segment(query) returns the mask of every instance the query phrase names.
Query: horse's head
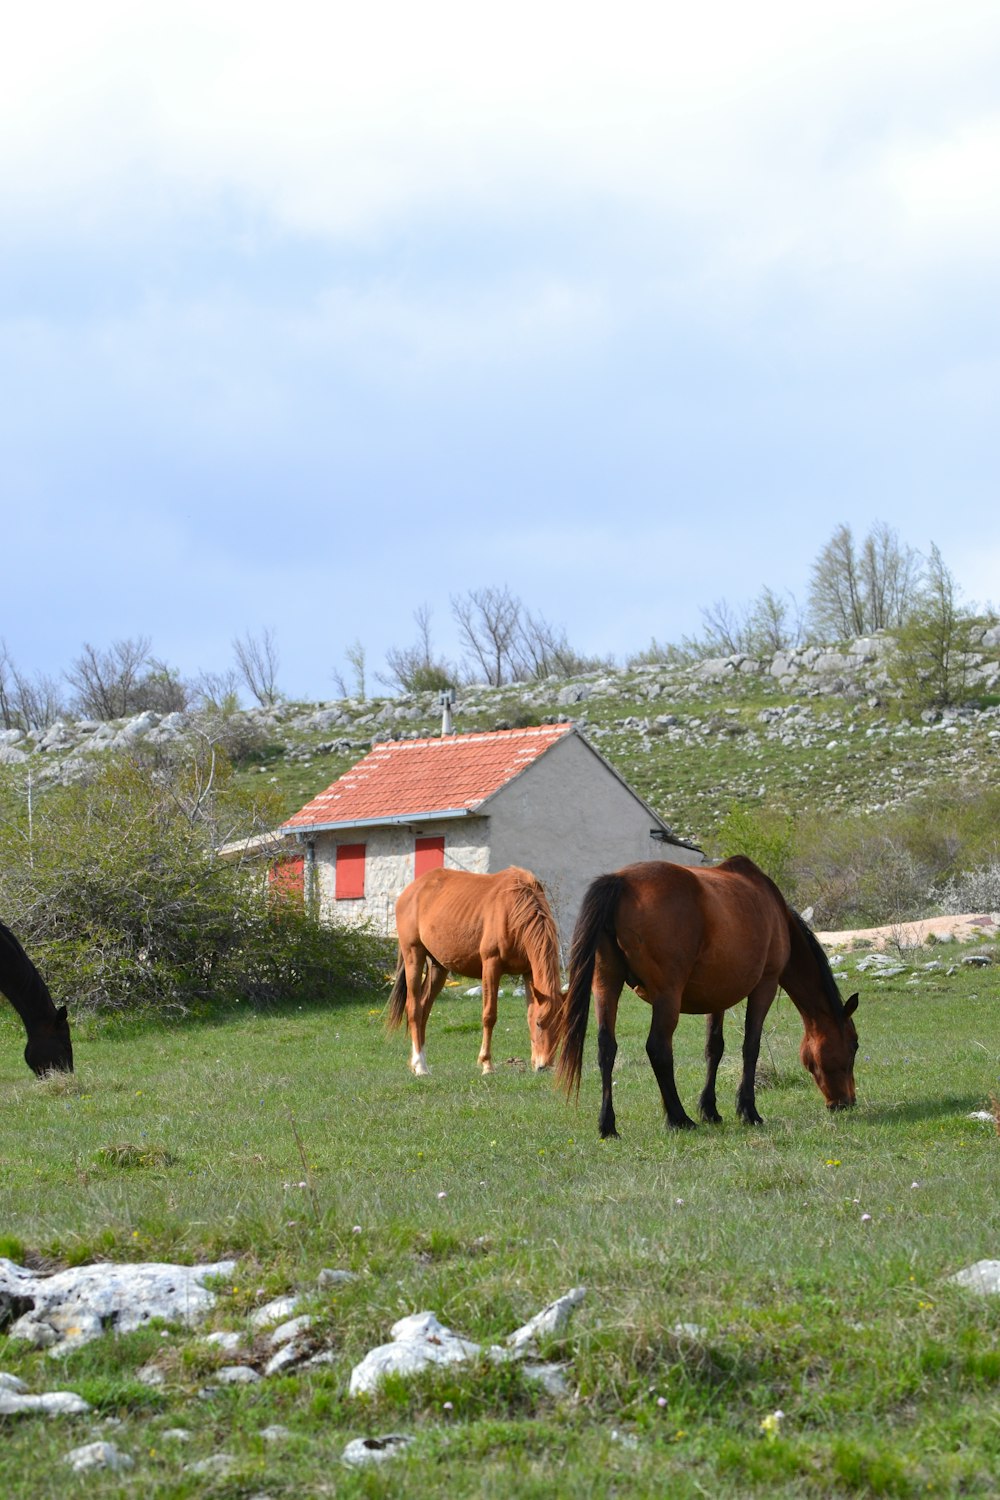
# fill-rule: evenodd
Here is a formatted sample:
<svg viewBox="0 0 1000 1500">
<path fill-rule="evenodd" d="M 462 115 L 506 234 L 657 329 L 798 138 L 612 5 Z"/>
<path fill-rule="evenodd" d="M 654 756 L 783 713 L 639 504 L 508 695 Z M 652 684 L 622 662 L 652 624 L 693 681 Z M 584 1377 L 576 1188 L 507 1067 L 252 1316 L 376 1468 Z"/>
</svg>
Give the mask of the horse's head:
<svg viewBox="0 0 1000 1500">
<path fill-rule="evenodd" d="M 829 1109 L 836 1110 L 852 1107 L 855 1103 L 854 1060 L 859 1045 L 857 1032 L 852 1017 L 858 1006 L 858 997 L 856 993 L 844 1004 L 844 1020 L 824 1018 L 823 1023 L 807 1027 L 800 1049 L 802 1063 L 812 1074 L 825 1099 Z"/>
<path fill-rule="evenodd" d="M 560 1026 L 565 995 L 558 991 L 553 995 L 541 992 L 535 986 L 533 996 L 528 1005 L 528 1019 L 532 1053 L 532 1067 L 536 1071 L 553 1067 L 560 1038 Z"/>
<path fill-rule="evenodd" d="M 33 1028 L 24 1052 L 25 1060 L 34 1073 L 39 1076 L 51 1071 L 73 1072 L 73 1054 L 66 1006 L 62 1006 L 57 1011 L 54 1018 L 43 1021 Z"/>
</svg>

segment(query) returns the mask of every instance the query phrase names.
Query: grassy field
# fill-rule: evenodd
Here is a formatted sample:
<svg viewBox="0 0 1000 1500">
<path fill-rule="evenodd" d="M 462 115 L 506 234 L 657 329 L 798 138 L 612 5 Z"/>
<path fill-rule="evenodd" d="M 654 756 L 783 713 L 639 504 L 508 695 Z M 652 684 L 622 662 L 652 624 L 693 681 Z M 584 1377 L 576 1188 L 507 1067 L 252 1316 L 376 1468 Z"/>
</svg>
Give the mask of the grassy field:
<svg viewBox="0 0 1000 1500">
<path fill-rule="evenodd" d="M 0 1253 L 38 1266 L 106 1259 L 240 1260 L 206 1328 L 244 1329 L 261 1300 L 294 1290 L 313 1314 L 316 1345 L 334 1356 L 329 1366 L 204 1395 L 223 1356 L 195 1333 L 165 1327 L 98 1341 L 58 1360 L 0 1336 L 0 1369 L 25 1379 L 30 1390 L 75 1389 L 95 1407 L 89 1418 L 1 1418 L 0 1493 L 18 1500 L 51 1496 L 709 1496 L 996 1495 L 1000 1466 L 1000 1298 L 977 1298 L 946 1279 L 978 1258 L 1000 1258 L 1000 1137 L 993 1125 L 968 1118 L 1000 1091 L 1000 969 L 913 970 L 890 982 L 847 974 L 842 990 L 861 989 L 857 1111 L 832 1117 L 798 1061 L 799 1017 L 785 999 L 775 1007 L 764 1037 L 758 1103 L 767 1124 L 752 1132 L 733 1121 L 740 1015 L 731 1015 L 719 1094 L 726 1123 L 679 1136 L 664 1132 L 657 1090 L 643 1051 L 647 1007 L 628 995 L 620 1012 L 616 1095 L 620 1142 L 597 1139 L 598 1076 L 592 1034 L 579 1107 L 528 1071 L 523 1000 L 502 999 L 493 1078 L 477 1077 L 478 1002 L 453 987 L 436 1004 L 428 1032 L 429 1080 L 410 1078 L 404 1038 L 384 1034 L 381 993 L 366 1004 L 152 1026 L 84 1020 L 76 1029 L 77 1075 L 39 1084 L 24 1069 L 16 1020 L 6 1007 L 0 1023 Z M 457 1333 L 490 1344 L 574 1285 L 588 1289 L 566 1332 L 544 1352 L 567 1362 L 568 1398 L 547 1396 L 514 1367 L 476 1364 L 387 1388 L 373 1401 L 348 1397 L 349 1371 L 403 1314 L 430 1308 Z M 412 1433 L 413 1447 L 378 1470 L 347 1471 L 339 1456 L 352 1437 Z M 62 1455 L 100 1436 L 135 1459 L 128 1475 L 70 1475 Z M 679 1032 L 678 1087 L 692 1113 L 701 1084 L 702 1026 L 687 1018 Z M 188 1466 L 223 1451 L 234 1459 L 228 1475 L 195 1474 Z M 358 1279 L 330 1291 L 316 1287 L 323 1267 L 353 1269 Z M 152 1361 L 165 1381 L 151 1388 L 136 1377 Z M 277 1443 L 260 1435 L 276 1422 L 289 1430 Z"/>
</svg>

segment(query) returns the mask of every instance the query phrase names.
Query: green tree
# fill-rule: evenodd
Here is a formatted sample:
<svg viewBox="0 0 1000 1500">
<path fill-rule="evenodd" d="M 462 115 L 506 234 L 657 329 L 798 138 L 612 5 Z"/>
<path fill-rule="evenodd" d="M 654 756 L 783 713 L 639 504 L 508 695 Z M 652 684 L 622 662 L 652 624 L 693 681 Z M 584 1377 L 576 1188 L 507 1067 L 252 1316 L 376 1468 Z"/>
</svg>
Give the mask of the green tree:
<svg viewBox="0 0 1000 1500">
<path fill-rule="evenodd" d="M 883 522 L 877 520 L 859 548 L 848 525 L 840 524 L 821 550 L 812 567 L 807 616 L 813 634 L 823 640 L 851 638 L 874 631 L 898 627 L 907 616 L 920 580 L 920 558 L 912 548 L 900 543 L 897 534 Z"/>
<path fill-rule="evenodd" d="M 786 885 L 789 881 L 794 847 L 794 827 L 792 818 L 787 813 L 765 810 L 757 811 L 741 803 L 733 803 L 726 812 L 718 831 L 718 842 L 721 855 L 725 858 L 742 855 L 751 859 L 787 894 Z"/>
<path fill-rule="evenodd" d="M 29 796 L 18 767 L 6 770 L 0 782 L 0 910 L 47 977 L 52 992 L 76 1010 L 152 1007 L 181 1012 L 213 1002 L 243 1000 L 259 1003 L 328 996 L 376 978 L 381 949 L 367 934 L 320 926 L 300 904 L 280 898 L 268 885 L 266 863 L 219 858 L 219 845 L 274 825 L 277 810 L 265 799 L 239 791 L 224 755 L 204 739 L 171 758 L 111 755 L 86 779 Z"/>
<path fill-rule="evenodd" d="M 974 633 L 975 613 L 960 602 L 960 591 L 937 546 L 932 544 L 922 586 L 907 616 L 897 632 L 889 670 L 906 706 L 911 709 L 940 708 L 959 704 L 968 697 L 971 656 L 975 648 Z"/>
</svg>

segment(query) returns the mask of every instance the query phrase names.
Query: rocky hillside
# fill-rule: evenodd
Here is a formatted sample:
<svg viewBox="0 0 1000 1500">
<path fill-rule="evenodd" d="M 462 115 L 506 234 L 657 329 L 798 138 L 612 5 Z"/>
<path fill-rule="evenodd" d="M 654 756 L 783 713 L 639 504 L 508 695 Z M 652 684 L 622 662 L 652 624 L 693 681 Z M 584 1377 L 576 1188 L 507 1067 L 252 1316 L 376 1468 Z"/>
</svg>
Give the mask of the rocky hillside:
<svg viewBox="0 0 1000 1500">
<path fill-rule="evenodd" d="M 941 786 L 987 786 L 1000 769 L 1000 627 L 984 629 L 970 668 L 976 705 L 908 717 L 899 711 L 886 670 L 887 639 L 872 636 L 838 649 L 807 647 L 761 659 L 738 655 L 681 667 L 662 664 L 596 672 L 497 689 L 474 685 L 461 688 L 452 712 L 456 731 L 571 720 L 680 835 L 709 846 L 720 820 L 735 801 L 785 810 L 795 815 L 863 810 L 878 813 Z M 30 770 L 39 783 L 83 775 L 93 755 L 115 748 L 170 746 L 199 728 L 223 739 L 244 778 L 267 777 L 289 813 L 317 793 L 379 740 L 440 733 L 440 708 L 436 694 L 304 704 L 286 703 L 219 716 L 147 713 L 118 723 L 61 720 L 39 735 L 0 731 L 0 762 Z"/>
</svg>

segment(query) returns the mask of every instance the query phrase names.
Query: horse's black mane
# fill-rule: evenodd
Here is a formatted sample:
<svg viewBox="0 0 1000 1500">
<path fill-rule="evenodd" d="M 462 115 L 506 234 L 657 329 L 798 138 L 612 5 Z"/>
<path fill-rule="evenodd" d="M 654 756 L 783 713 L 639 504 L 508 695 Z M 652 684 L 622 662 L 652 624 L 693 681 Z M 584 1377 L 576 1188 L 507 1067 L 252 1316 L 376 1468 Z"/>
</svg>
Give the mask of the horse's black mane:
<svg viewBox="0 0 1000 1500">
<path fill-rule="evenodd" d="M 789 906 L 789 913 L 815 959 L 819 972 L 823 991 L 832 1016 L 842 1022 L 846 1019 L 844 1005 L 826 953 L 810 926 L 798 912 Z"/>
</svg>

